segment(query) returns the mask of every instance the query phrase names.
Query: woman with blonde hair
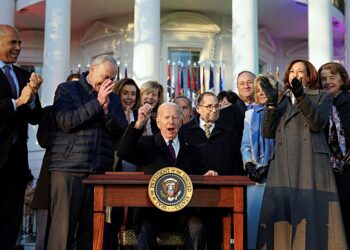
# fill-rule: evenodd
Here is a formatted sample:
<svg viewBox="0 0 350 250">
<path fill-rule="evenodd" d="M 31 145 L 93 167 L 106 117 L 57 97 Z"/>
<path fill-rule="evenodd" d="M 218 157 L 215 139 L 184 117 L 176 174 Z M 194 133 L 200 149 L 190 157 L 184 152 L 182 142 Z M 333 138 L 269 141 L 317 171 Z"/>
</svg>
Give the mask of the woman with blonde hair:
<svg viewBox="0 0 350 250">
<path fill-rule="evenodd" d="M 264 112 L 264 106 L 267 100 L 265 93 L 262 90 L 260 84 L 267 77 L 263 75 L 258 75 L 254 81 L 254 86 L 253 84 L 255 103 L 252 109 L 247 110 L 245 114 L 243 134 L 241 146 L 241 153 L 245 171 L 247 172 L 250 179 L 256 183 L 256 185 L 248 186 L 247 189 L 247 218 L 248 234 L 247 249 L 256 249 L 256 241 L 258 229 L 261 206 L 265 185 L 266 178 L 269 167 L 269 161 L 272 155 L 274 144 L 274 139 L 269 139 L 263 138 L 261 128 L 262 120 Z M 278 83 L 271 75 L 267 78 L 277 89 Z"/>
<path fill-rule="evenodd" d="M 164 94 L 163 86 L 158 82 L 156 81 L 145 81 L 147 82 L 143 83 L 140 89 L 141 98 L 141 102 L 140 106 L 144 106 L 145 105 L 150 109 L 152 110 L 152 114 L 150 119 L 147 122 L 144 128 L 143 136 L 144 135 L 151 135 L 155 134 L 159 130 L 156 123 L 156 116 L 158 108 L 163 102 Z"/>
</svg>

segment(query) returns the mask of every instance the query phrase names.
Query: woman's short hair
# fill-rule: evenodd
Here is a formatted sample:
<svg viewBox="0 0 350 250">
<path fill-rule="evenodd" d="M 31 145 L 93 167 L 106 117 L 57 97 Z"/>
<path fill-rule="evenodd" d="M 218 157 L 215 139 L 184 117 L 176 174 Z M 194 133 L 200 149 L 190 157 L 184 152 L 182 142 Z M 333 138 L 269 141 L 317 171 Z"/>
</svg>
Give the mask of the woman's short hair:
<svg viewBox="0 0 350 250">
<path fill-rule="evenodd" d="M 319 79 L 319 84 L 320 88 L 322 88 L 321 77 L 321 71 L 324 70 L 331 70 L 329 71 L 333 74 L 335 74 L 339 73 L 341 78 L 342 78 L 343 83 L 344 83 L 341 88 L 343 90 L 349 90 L 350 88 L 350 82 L 349 75 L 344 66 L 339 63 L 333 62 L 328 62 L 330 63 L 326 63 L 321 66 L 318 71 Z"/>
<path fill-rule="evenodd" d="M 163 98 L 164 92 L 163 87 L 159 82 L 150 80 L 143 83 L 140 89 L 140 92 L 141 96 L 146 92 L 154 92 L 155 90 L 159 90 L 158 93 L 159 100 L 157 106 L 155 107 L 157 107 L 164 102 L 164 96 Z"/>
</svg>

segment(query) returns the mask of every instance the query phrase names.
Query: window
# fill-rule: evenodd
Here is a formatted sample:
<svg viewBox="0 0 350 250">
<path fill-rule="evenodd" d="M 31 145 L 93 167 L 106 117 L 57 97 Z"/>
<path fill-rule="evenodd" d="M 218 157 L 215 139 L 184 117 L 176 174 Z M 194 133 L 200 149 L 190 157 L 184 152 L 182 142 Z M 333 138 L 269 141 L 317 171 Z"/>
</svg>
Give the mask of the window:
<svg viewBox="0 0 350 250">
<path fill-rule="evenodd" d="M 169 51 L 169 60 L 172 62 L 170 63 L 174 62 L 177 64 L 178 62 L 182 62 L 184 66 L 187 66 L 188 61 L 190 61 L 193 66 L 194 61 L 195 62 L 198 63 L 200 56 L 200 50 L 196 49 L 184 49 L 174 48 L 170 48 Z"/>
</svg>

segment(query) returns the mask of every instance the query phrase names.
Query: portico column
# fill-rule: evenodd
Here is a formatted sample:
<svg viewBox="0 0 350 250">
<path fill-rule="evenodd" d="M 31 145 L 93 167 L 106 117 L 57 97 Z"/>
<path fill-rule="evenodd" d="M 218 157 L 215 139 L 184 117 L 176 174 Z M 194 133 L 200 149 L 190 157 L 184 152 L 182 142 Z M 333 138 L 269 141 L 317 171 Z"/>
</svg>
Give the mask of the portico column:
<svg viewBox="0 0 350 250">
<path fill-rule="evenodd" d="M 53 104 L 54 94 L 58 84 L 65 81 L 69 73 L 70 59 L 70 44 L 71 22 L 71 0 L 46 0 L 45 21 L 45 30 L 44 53 L 44 63 L 43 74 L 44 82 L 42 86 L 42 103 L 44 106 Z"/>
<path fill-rule="evenodd" d="M 135 0 L 134 11 L 134 40 L 133 63 L 133 78 L 139 86 L 147 80 L 155 80 L 159 81 L 160 77 L 160 0 Z"/>
<path fill-rule="evenodd" d="M 345 30 L 345 65 L 348 73 L 350 73 L 350 0 L 347 0 L 345 3 Z"/>
<path fill-rule="evenodd" d="M 308 41 L 309 59 L 312 64 L 318 69 L 321 65 L 325 63 L 333 60 L 333 42 L 332 23 L 331 4 L 331 0 L 308 0 Z"/>
<path fill-rule="evenodd" d="M 237 91 L 236 79 L 239 72 L 246 70 L 250 71 L 254 73 L 258 73 L 259 68 L 258 59 L 258 24 L 257 17 L 258 19 L 257 8 L 257 0 L 232 0 L 232 61 L 234 85 L 233 87 L 234 91 Z"/>
<path fill-rule="evenodd" d="M 0 24 L 7 24 L 13 26 L 14 26 L 15 22 L 15 1 L 13 0 L 1 0 L 0 15 Z"/>
</svg>

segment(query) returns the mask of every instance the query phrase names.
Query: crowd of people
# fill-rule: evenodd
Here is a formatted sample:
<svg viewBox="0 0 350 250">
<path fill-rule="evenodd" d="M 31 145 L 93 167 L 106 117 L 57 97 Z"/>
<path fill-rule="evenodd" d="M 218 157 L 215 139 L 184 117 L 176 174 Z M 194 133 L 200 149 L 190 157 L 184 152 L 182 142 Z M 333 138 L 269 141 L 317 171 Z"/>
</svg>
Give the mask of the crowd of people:
<svg viewBox="0 0 350 250">
<path fill-rule="evenodd" d="M 237 81 L 238 94 L 228 90 L 217 95 L 211 92 L 200 93 L 196 102 L 185 96 L 179 96 L 165 103 L 163 85 L 156 81 L 147 81 L 139 87 L 132 78 L 126 78 L 116 81 L 117 63 L 111 55 L 104 55 L 94 58 L 88 72 L 69 76 L 67 81 L 58 85 L 52 105 L 42 108 L 37 93 L 43 80 L 38 74 L 29 73 L 15 65 L 21 49 L 21 39 L 17 30 L 9 25 L 0 25 L 0 171 L 0 249 L 14 250 L 19 229 L 25 189 L 30 177 L 28 162 L 27 137 L 27 124 L 39 124 L 37 138 L 40 146 L 46 149 L 32 205 L 38 212 L 38 230 L 36 246 L 37 250 L 92 249 L 92 229 L 93 189 L 82 183 L 89 175 L 109 171 L 141 171 L 149 175 L 166 166 L 174 166 L 182 169 L 189 174 L 215 176 L 222 175 L 246 175 L 256 184 L 247 187 L 247 234 L 245 249 L 347 249 L 350 242 L 350 118 L 350 82 L 348 73 L 340 63 L 327 62 L 317 70 L 309 61 L 300 59 L 291 61 L 285 71 L 282 84 L 276 76 L 271 73 L 265 75 L 244 71 L 238 74 Z M 133 216 L 132 227 L 137 237 L 138 249 L 157 249 L 156 235 L 159 231 L 177 229 L 185 234 L 185 249 L 220 249 L 221 240 L 220 231 L 221 216 L 226 210 L 187 208 L 175 213 L 166 213 L 154 208 L 131 209 Z M 111 223 L 106 231 L 104 249 L 117 249 L 117 233 L 120 226 L 123 209 L 111 208 Z"/>
</svg>

